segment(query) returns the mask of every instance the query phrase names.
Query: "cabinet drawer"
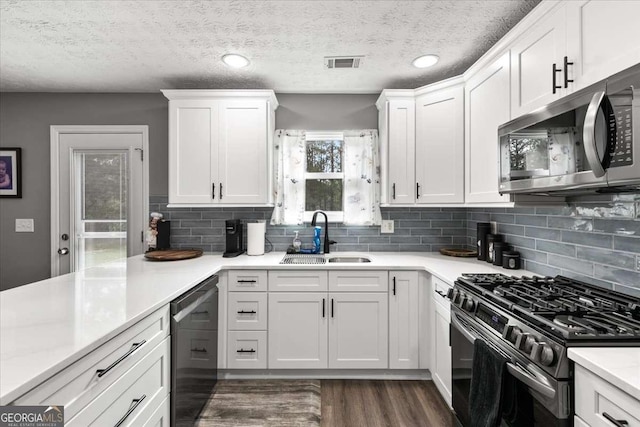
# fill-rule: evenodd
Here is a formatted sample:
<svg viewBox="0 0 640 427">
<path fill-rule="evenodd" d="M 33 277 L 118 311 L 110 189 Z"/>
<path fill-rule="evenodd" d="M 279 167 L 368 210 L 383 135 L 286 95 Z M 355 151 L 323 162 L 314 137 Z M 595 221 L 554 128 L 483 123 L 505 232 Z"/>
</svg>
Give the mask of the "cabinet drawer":
<svg viewBox="0 0 640 427">
<path fill-rule="evenodd" d="M 70 419 L 117 380 L 162 341 L 169 334 L 169 313 L 168 306 L 155 312 L 101 346 L 54 376 L 33 390 L 15 400 L 12 405 L 47 405 L 51 404 L 64 405 L 66 419 Z M 98 370 L 104 370 L 113 366 L 109 371 L 103 371 L 102 376 L 98 376 Z M 122 356 L 126 356 L 118 363 Z"/>
<path fill-rule="evenodd" d="M 448 284 L 442 280 L 432 275 L 432 288 L 433 290 L 432 295 L 433 301 L 441 305 L 445 310 L 450 310 L 450 300 L 446 296 L 448 291 L 452 286 Z"/>
<path fill-rule="evenodd" d="M 227 367 L 230 369 L 267 369 L 267 331 L 228 331 L 228 344 Z"/>
<path fill-rule="evenodd" d="M 143 425 L 151 416 L 165 399 L 169 393 L 170 369 L 170 339 L 166 338 L 137 364 L 121 376 L 104 392 L 83 409 L 65 425 L 69 427 L 105 426 L 115 425 L 124 418 L 123 426 L 136 426 Z"/>
<path fill-rule="evenodd" d="M 328 278 L 327 271 L 305 271 L 285 270 L 279 271 L 269 271 L 269 291 L 304 291 L 315 292 L 328 290 Z"/>
<path fill-rule="evenodd" d="M 640 403 L 631 396 L 579 365 L 575 365 L 575 376 L 576 396 L 575 394 L 576 414 L 592 427 L 610 427 L 614 425 L 605 415 L 606 414 L 616 420 L 629 427 L 640 427 Z"/>
<path fill-rule="evenodd" d="M 143 427 L 170 427 L 170 398 L 171 397 L 167 396 L 157 409 L 151 415 L 148 419 L 144 421 Z"/>
<path fill-rule="evenodd" d="M 228 293 L 228 330 L 266 330 L 267 326 L 267 293 L 235 292 Z"/>
<path fill-rule="evenodd" d="M 267 271 L 261 270 L 250 271 L 236 270 L 230 270 L 228 273 L 228 291 L 267 291 L 267 280 L 268 278 Z"/>
<path fill-rule="evenodd" d="M 388 292 L 389 274 L 385 271 L 352 271 L 345 270 L 343 271 L 329 271 L 329 291 L 336 291 L 356 292 L 360 291 L 373 292 Z"/>
</svg>

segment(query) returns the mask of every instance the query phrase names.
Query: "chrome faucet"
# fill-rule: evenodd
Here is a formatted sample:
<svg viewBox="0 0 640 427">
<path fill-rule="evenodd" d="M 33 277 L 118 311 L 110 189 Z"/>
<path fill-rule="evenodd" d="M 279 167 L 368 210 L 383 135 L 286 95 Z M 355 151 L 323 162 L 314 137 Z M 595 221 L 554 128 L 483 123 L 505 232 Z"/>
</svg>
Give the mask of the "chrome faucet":
<svg viewBox="0 0 640 427">
<path fill-rule="evenodd" d="M 317 216 L 318 214 L 322 214 L 324 216 L 325 220 L 324 235 L 323 252 L 326 254 L 330 253 L 330 244 L 336 244 L 337 242 L 329 239 L 328 232 L 328 218 L 326 214 L 322 211 L 316 211 L 313 215 L 311 223 L 311 226 L 314 227 L 316 226 Z"/>
</svg>

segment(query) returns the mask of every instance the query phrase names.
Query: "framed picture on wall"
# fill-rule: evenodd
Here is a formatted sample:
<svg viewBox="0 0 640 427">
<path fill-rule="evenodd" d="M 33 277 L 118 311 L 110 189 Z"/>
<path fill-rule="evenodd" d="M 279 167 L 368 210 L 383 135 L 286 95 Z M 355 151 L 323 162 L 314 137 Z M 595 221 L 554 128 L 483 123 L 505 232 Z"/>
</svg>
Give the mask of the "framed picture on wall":
<svg viewBox="0 0 640 427">
<path fill-rule="evenodd" d="M 21 171 L 21 148 L 10 148 L 0 147 L 0 197 L 13 198 L 22 198 L 21 179 L 22 178 Z"/>
</svg>

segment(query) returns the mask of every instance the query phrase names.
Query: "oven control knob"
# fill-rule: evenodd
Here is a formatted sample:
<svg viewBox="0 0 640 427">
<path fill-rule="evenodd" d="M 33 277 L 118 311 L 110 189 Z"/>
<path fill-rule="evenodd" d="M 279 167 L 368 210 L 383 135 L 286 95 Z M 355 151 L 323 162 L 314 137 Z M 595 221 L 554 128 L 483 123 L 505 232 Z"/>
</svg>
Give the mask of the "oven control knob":
<svg viewBox="0 0 640 427">
<path fill-rule="evenodd" d="M 509 327 L 510 329 L 509 334 L 507 337 L 508 341 L 509 341 L 514 344 L 518 341 L 519 337 L 523 334 L 520 328 L 516 326 L 511 326 Z"/>
<path fill-rule="evenodd" d="M 460 307 L 462 307 L 463 302 L 466 298 L 466 294 L 464 292 L 460 291 L 457 295 L 456 299 L 455 299 L 454 303 Z"/>
<path fill-rule="evenodd" d="M 543 342 L 540 346 L 540 353 L 539 357 L 540 363 L 544 366 L 550 366 L 554 363 L 555 359 L 555 354 L 553 348 L 549 345 Z"/>
<path fill-rule="evenodd" d="M 533 336 L 529 334 L 525 334 L 526 336 L 523 341 L 524 341 L 521 349 L 526 353 L 531 353 L 535 343 L 536 345 L 537 341 L 534 336 Z"/>
<path fill-rule="evenodd" d="M 470 297 L 468 297 L 463 301 L 463 305 L 462 308 L 467 311 L 471 313 L 474 309 L 476 305 L 474 300 Z"/>
</svg>

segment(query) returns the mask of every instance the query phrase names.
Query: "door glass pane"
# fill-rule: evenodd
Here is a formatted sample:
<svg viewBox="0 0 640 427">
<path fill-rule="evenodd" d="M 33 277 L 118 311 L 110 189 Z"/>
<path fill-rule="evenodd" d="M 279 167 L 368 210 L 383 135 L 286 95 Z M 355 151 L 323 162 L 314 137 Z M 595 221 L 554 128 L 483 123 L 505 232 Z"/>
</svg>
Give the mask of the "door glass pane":
<svg viewBox="0 0 640 427">
<path fill-rule="evenodd" d="M 74 153 L 76 201 L 75 230 L 76 240 L 75 261 L 76 271 L 120 259 L 124 260 L 127 255 L 127 207 L 129 185 L 128 180 L 128 153 L 124 151 L 87 151 Z"/>
</svg>

